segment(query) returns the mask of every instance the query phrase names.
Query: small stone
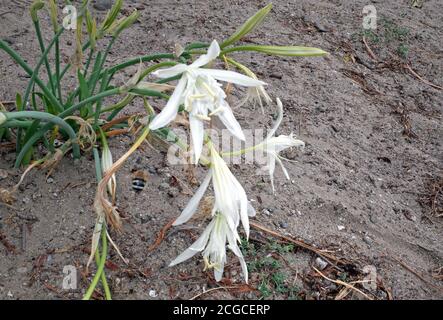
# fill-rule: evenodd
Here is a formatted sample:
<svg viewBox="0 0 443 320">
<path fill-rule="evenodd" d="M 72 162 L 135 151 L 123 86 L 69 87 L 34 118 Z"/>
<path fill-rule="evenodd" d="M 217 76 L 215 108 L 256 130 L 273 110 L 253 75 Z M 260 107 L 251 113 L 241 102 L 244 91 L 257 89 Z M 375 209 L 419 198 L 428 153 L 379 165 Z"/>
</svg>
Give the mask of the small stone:
<svg viewBox="0 0 443 320">
<path fill-rule="evenodd" d="M 13 295 L 11 291 L 8 291 L 7 296 L 11 298 L 13 297 Z"/>
<path fill-rule="evenodd" d="M 366 244 L 371 245 L 373 241 L 369 236 L 365 236 L 364 235 L 363 240 Z"/>
<path fill-rule="evenodd" d="M 48 177 L 46 181 L 48 184 L 49 182 L 49 184 L 54 182 L 54 179 L 52 177 Z"/>
<path fill-rule="evenodd" d="M 158 295 L 155 290 L 150 290 L 149 292 L 149 296 L 153 298 L 158 296 Z"/>
<path fill-rule="evenodd" d="M 22 200 L 23 203 L 26 204 L 30 202 L 32 200 L 28 197 L 24 197 Z"/>
<path fill-rule="evenodd" d="M 93 6 L 96 9 L 102 11 L 109 10 L 112 6 L 112 0 L 96 0 Z"/>
<path fill-rule="evenodd" d="M 268 209 L 264 209 L 263 208 L 262 213 L 268 216 L 272 215 L 271 214 L 271 213 Z"/>
<path fill-rule="evenodd" d="M 157 171 L 155 167 L 149 166 L 148 169 L 149 173 L 153 174 L 157 174 Z"/>
<path fill-rule="evenodd" d="M 4 169 L 0 169 L 0 180 L 4 179 L 8 177 L 8 172 L 5 170 Z"/>
<path fill-rule="evenodd" d="M 285 222 L 280 222 L 280 224 L 279 224 L 281 228 L 286 229 L 288 226 L 289 225 Z"/>
<path fill-rule="evenodd" d="M 319 257 L 318 256 L 315 260 L 315 267 L 321 271 L 325 269 L 327 267 L 328 263 L 326 261 Z"/>
<path fill-rule="evenodd" d="M 341 225 L 337 225 L 338 230 L 341 231 L 345 229 L 345 226 Z"/>
</svg>

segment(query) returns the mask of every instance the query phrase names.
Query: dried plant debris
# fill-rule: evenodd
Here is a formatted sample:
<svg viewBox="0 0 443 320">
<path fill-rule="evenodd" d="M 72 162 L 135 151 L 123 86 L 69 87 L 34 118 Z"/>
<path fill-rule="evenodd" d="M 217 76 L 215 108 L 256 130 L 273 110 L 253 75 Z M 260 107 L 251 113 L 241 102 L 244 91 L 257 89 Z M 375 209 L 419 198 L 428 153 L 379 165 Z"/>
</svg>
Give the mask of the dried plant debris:
<svg viewBox="0 0 443 320">
<path fill-rule="evenodd" d="M 439 217 L 443 217 L 443 175 L 429 179 L 426 184 L 426 193 L 418 200 L 422 205 L 430 208 L 430 212 L 432 216 Z"/>
</svg>

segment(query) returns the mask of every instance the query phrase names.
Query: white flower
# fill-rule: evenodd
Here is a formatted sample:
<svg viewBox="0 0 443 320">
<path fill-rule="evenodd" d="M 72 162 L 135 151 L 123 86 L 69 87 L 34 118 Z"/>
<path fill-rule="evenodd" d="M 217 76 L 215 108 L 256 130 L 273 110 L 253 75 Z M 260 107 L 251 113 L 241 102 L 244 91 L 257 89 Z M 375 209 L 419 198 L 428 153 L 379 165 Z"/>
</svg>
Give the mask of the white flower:
<svg viewBox="0 0 443 320">
<path fill-rule="evenodd" d="M 275 133 L 281 122 L 283 118 L 283 107 L 281 102 L 279 98 L 277 98 L 278 113 L 278 117 L 273 127 L 267 136 L 265 140 L 256 147 L 256 149 L 261 150 L 266 154 L 267 158 L 267 164 L 264 169 L 268 170 L 270 175 L 271 183 L 273 191 L 275 192 L 273 177 L 275 169 L 275 164 L 277 161 L 280 165 L 287 179 L 290 180 L 289 175 L 282 162 L 281 159 L 285 159 L 279 155 L 282 150 L 293 147 L 304 147 L 305 143 L 302 141 L 294 138 L 292 132 L 289 136 L 287 135 L 281 135 L 275 138 Z"/>
<path fill-rule="evenodd" d="M 204 180 L 179 217 L 175 221 L 173 225 L 179 225 L 188 221 L 196 211 L 201 200 L 212 179 L 215 196 L 215 200 L 214 207 L 212 211 L 213 216 L 217 211 L 225 217 L 229 226 L 233 230 L 237 229 L 240 219 L 245 230 L 247 237 L 249 237 L 249 221 L 248 216 L 255 216 L 255 209 L 250 204 L 247 198 L 246 193 L 242 186 L 231 172 L 224 161 L 211 144 L 210 148 L 211 156 L 211 166 L 207 175 Z"/>
<path fill-rule="evenodd" d="M 152 131 L 165 126 L 175 119 L 180 105 L 184 104 L 185 109 L 189 114 L 190 127 L 195 160 L 197 164 L 202 151 L 204 134 L 204 121 L 210 120 L 210 116 L 217 115 L 229 131 L 236 137 L 241 140 L 245 140 L 245 137 L 239 124 L 235 118 L 229 104 L 225 101 L 226 95 L 222 89 L 221 85 L 217 80 L 224 81 L 248 87 L 255 87 L 264 85 L 266 83 L 232 71 L 202 68 L 210 62 L 218 57 L 220 53 L 220 47 L 215 39 L 208 49 L 207 54 L 201 56 L 190 65 L 178 64 L 170 68 L 158 70 L 152 74 L 162 78 L 167 78 L 182 74 L 182 75 L 174 91 L 166 105 L 159 115 L 155 117 L 149 126 Z"/>
<path fill-rule="evenodd" d="M 214 268 L 214 274 L 216 281 L 221 281 L 226 261 L 226 243 L 228 244 L 228 248 L 239 258 L 245 279 L 246 283 L 248 282 L 248 270 L 243 256 L 237 242 L 241 242 L 236 229 L 231 229 L 224 215 L 216 213 L 212 220 L 203 233 L 191 246 L 171 262 L 169 266 L 173 266 L 189 259 L 199 252 L 203 252 L 203 257 L 205 264 L 205 270 L 207 269 Z"/>
</svg>

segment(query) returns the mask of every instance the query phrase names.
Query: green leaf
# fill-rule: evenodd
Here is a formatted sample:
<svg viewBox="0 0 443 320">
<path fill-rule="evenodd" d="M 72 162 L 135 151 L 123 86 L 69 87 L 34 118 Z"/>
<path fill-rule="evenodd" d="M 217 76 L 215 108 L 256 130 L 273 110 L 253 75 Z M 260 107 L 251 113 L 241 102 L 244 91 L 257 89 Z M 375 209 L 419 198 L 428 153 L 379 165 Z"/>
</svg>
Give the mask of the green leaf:
<svg viewBox="0 0 443 320">
<path fill-rule="evenodd" d="M 79 70 L 78 69 L 77 76 L 78 74 L 78 79 L 80 86 L 80 94 L 79 101 L 81 101 L 88 98 L 90 94 L 89 91 L 88 85 L 81 71 Z M 87 117 L 91 110 L 90 109 L 90 105 L 88 104 L 86 105 L 80 109 L 80 116 L 83 118 Z"/>
<path fill-rule="evenodd" d="M 254 29 L 255 28 L 261 23 L 272 8 L 272 3 L 271 3 L 266 6 L 260 10 L 251 17 L 239 28 L 238 28 L 236 32 L 220 45 L 221 48 L 223 48 L 230 45 L 235 42 L 239 40 Z"/>
<path fill-rule="evenodd" d="M 318 48 L 309 47 L 293 46 L 277 46 L 255 45 L 250 46 L 241 46 L 230 48 L 223 50 L 222 55 L 230 52 L 239 51 L 253 51 L 265 53 L 270 55 L 287 56 L 322 56 L 328 53 Z"/>
</svg>

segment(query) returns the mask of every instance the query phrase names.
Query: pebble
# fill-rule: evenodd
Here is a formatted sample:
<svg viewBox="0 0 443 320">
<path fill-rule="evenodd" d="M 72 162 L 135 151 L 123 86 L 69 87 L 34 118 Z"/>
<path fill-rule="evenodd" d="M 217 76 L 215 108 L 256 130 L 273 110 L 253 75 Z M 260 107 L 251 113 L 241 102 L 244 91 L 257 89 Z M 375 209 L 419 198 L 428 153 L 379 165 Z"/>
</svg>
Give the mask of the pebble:
<svg viewBox="0 0 443 320">
<path fill-rule="evenodd" d="M 28 197 L 24 197 L 22 200 L 23 203 L 26 204 L 30 202 L 32 200 Z"/>
<path fill-rule="evenodd" d="M 112 7 L 113 1 L 111 0 L 96 0 L 93 6 L 96 9 L 101 11 L 108 10 Z"/>
<path fill-rule="evenodd" d="M 0 169 L 0 180 L 4 179 L 8 177 L 8 172 L 5 170 L 4 169 Z"/>
<path fill-rule="evenodd" d="M 158 296 L 155 290 L 150 290 L 149 292 L 149 296 L 153 298 Z"/>
<path fill-rule="evenodd" d="M 48 184 L 49 182 L 49 184 L 54 182 L 54 179 L 52 177 L 48 177 L 46 181 Z"/>
<path fill-rule="evenodd" d="M 318 256 L 315 260 L 315 267 L 321 271 L 325 269 L 327 267 L 328 263 L 326 261 L 319 257 Z"/>
<path fill-rule="evenodd" d="M 263 208 L 262 213 L 268 216 L 272 215 L 271 214 L 271 213 L 268 209 L 264 209 Z"/>
<path fill-rule="evenodd" d="M 286 229 L 288 226 L 289 225 L 285 222 L 280 222 L 280 224 L 279 224 L 281 228 Z"/>
<path fill-rule="evenodd" d="M 339 231 L 341 231 L 345 229 L 345 226 L 341 225 L 338 225 L 337 227 Z"/>
</svg>

